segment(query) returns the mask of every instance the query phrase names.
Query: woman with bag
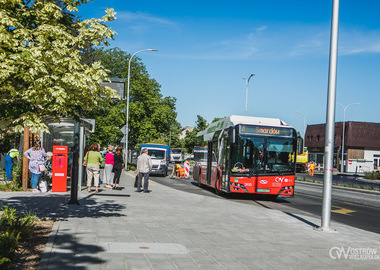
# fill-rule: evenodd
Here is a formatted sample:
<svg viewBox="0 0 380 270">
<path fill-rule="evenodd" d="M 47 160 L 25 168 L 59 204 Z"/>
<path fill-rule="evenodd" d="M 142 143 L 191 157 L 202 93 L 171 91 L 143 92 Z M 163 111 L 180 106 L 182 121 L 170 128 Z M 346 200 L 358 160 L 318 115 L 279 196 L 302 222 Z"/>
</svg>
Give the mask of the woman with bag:
<svg viewBox="0 0 380 270">
<path fill-rule="evenodd" d="M 45 164 L 44 166 L 46 156 L 47 156 L 45 151 L 41 146 L 41 142 L 37 141 L 35 145 L 24 153 L 24 156 L 30 160 L 29 163 L 29 169 L 31 173 L 31 186 L 33 190 L 33 193 L 40 193 L 40 191 L 38 188 L 39 178 L 42 172 L 46 170 Z"/>
<path fill-rule="evenodd" d="M 113 146 L 109 146 L 108 148 L 108 152 L 105 156 L 104 174 L 103 178 L 105 183 L 105 187 L 108 188 L 112 188 L 111 185 L 114 177 L 114 173 L 112 172 L 114 163 L 114 156 L 113 151 L 114 147 Z"/>
<path fill-rule="evenodd" d="M 101 155 L 98 151 L 98 145 L 96 144 L 92 144 L 90 149 L 85 156 L 83 166 L 86 166 L 87 178 L 87 184 L 88 192 L 91 192 L 91 187 L 92 177 L 94 177 L 95 194 L 96 193 L 98 193 L 99 180 L 100 172 L 100 168 L 99 166 L 103 159 Z"/>
</svg>

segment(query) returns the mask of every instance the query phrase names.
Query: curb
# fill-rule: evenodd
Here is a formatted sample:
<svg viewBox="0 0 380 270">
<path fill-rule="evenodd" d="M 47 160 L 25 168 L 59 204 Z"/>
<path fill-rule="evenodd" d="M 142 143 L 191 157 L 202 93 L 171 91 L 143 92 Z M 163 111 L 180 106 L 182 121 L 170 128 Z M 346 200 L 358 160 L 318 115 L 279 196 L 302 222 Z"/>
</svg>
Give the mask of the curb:
<svg viewBox="0 0 380 270">
<path fill-rule="evenodd" d="M 61 223 L 61 221 L 55 221 L 51 232 L 48 239 L 44 250 L 40 261 L 38 267 L 38 269 L 48 269 L 50 258 L 53 250 L 54 242 L 58 233 Z"/>
</svg>

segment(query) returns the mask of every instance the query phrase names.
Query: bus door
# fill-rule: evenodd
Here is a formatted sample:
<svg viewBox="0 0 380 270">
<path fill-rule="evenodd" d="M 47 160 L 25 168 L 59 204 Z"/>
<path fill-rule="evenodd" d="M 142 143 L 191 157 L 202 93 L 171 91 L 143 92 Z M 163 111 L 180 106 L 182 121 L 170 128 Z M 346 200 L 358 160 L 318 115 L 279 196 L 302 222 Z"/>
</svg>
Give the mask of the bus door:
<svg viewBox="0 0 380 270">
<path fill-rule="evenodd" d="M 207 163 L 207 171 L 206 184 L 209 185 L 211 184 L 211 180 L 212 164 L 213 149 L 213 145 L 212 141 L 208 143 Z"/>
<path fill-rule="evenodd" d="M 217 155 L 219 150 L 218 149 L 218 141 L 213 141 L 211 147 L 212 145 L 212 152 L 210 153 L 211 157 L 211 166 L 210 170 L 211 170 L 210 174 L 210 178 L 208 183 L 211 187 L 215 187 L 216 180 L 218 176 L 218 172 L 219 168 L 218 164 Z"/>
</svg>

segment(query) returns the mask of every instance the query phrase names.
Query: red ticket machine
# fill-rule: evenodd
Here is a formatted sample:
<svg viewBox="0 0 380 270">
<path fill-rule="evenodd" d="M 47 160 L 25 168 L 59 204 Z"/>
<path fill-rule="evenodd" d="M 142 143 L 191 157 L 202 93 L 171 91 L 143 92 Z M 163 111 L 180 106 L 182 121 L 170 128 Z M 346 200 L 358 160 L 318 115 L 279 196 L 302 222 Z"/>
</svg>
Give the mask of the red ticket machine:
<svg viewBox="0 0 380 270">
<path fill-rule="evenodd" d="M 68 147 L 66 146 L 53 146 L 53 153 L 52 168 L 53 172 L 52 179 L 52 192 L 66 192 L 67 190 L 67 171 L 68 151 Z"/>
</svg>

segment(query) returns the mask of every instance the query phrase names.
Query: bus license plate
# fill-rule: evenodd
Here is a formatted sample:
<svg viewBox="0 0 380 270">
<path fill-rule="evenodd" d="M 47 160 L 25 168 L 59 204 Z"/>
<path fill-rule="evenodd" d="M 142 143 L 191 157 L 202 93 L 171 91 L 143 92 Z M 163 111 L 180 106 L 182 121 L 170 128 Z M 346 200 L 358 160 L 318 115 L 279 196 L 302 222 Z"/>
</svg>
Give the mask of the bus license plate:
<svg viewBox="0 0 380 270">
<path fill-rule="evenodd" d="M 270 191 L 270 189 L 256 189 L 256 192 L 269 193 Z"/>
</svg>

